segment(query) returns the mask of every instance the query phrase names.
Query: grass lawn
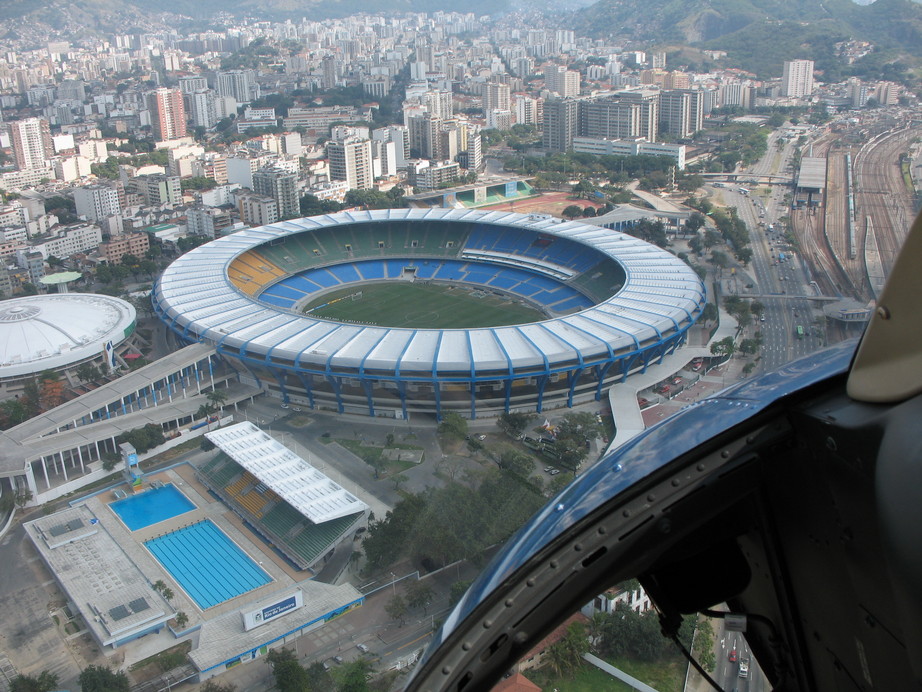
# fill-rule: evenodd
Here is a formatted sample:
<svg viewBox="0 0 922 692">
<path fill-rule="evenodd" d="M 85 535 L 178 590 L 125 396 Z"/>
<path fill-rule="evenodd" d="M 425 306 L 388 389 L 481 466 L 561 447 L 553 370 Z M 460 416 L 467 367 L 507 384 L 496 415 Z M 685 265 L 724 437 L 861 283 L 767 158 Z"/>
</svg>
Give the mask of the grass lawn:
<svg viewBox="0 0 922 692">
<path fill-rule="evenodd" d="M 389 282 L 361 286 L 361 297 L 354 300 L 347 297 L 358 292 L 354 286 L 324 296 L 306 306 L 305 311 L 312 310 L 312 315 L 331 319 L 398 328 L 444 328 L 448 329 L 475 328 L 527 323 L 547 319 L 543 313 L 518 301 L 462 287 L 420 282 Z"/>
<path fill-rule="evenodd" d="M 561 692 L 631 692 L 631 687 L 610 676 L 594 666 L 584 663 L 580 668 L 564 677 L 558 677 L 547 665 L 540 669 L 527 671 L 523 674 L 544 690 L 557 690 Z"/>
<path fill-rule="evenodd" d="M 389 475 L 394 475 L 409 468 L 417 465 L 410 461 L 389 460 L 383 457 L 384 448 L 379 446 L 363 445 L 360 441 L 343 438 L 337 438 L 335 441 L 348 450 L 382 473 Z M 389 448 L 394 449 L 419 450 L 423 447 L 406 444 L 394 444 Z"/>
<path fill-rule="evenodd" d="M 558 677 L 548 665 L 536 671 L 529 671 L 524 675 L 547 691 L 555 688 L 561 692 L 589 692 L 593 690 L 616 691 L 630 691 L 631 687 L 611 677 L 594 666 L 585 663 L 573 673 Z M 687 664 L 677 651 L 676 656 L 653 663 L 644 663 L 621 659 L 607 660 L 614 666 L 661 692 L 681 692 L 684 684 Z"/>
</svg>

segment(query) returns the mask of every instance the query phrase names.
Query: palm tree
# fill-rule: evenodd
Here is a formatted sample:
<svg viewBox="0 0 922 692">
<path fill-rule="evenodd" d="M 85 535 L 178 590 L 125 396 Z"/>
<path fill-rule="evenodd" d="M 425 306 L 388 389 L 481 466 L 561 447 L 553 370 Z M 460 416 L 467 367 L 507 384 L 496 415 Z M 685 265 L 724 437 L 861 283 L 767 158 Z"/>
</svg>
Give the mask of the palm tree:
<svg viewBox="0 0 922 692">
<path fill-rule="evenodd" d="M 217 407 L 223 410 L 223 405 L 227 398 L 226 393 L 222 390 L 213 390 L 207 394 L 206 397 L 213 407 Z"/>
<path fill-rule="evenodd" d="M 169 587 L 166 587 L 161 590 L 161 593 L 165 600 L 170 601 L 174 598 L 175 594 Z"/>
<path fill-rule="evenodd" d="M 189 619 L 186 613 L 182 611 L 178 611 L 175 617 L 176 624 L 179 629 L 183 629 L 188 622 Z"/>
<path fill-rule="evenodd" d="M 159 593 L 163 593 L 164 589 L 167 589 L 166 585 L 164 581 L 159 579 L 152 584 L 152 588 Z"/>
</svg>

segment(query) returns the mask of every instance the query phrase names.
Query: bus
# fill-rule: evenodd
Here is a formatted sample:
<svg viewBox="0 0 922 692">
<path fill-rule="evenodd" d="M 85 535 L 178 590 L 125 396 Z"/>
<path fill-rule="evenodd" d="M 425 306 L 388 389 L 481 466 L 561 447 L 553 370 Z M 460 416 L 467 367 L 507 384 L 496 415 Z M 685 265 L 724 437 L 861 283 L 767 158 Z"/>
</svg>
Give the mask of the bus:
<svg viewBox="0 0 922 692">
<path fill-rule="evenodd" d="M 802 325 L 797 325 L 795 328 L 795 332 L 798 339 L 802 339 L 804 336 L 804 329 Z"/>
<path fill-rule="evenodd" d="M 744 187 L 739 187 L 738 189 L 739 193 L 743 194 L 744 196 L 749 194 L 750 190 Z"/>
</svg>

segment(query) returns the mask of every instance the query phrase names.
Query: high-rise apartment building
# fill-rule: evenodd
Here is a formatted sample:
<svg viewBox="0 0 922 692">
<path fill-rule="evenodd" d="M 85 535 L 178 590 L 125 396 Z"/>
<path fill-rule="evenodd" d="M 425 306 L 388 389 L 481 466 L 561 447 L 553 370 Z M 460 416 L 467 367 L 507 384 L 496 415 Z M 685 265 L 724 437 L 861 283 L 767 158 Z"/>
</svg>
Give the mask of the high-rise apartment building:
<svg viewBox="0 0 922 692">
<path fill-rule="evenodd" d="M 501 111 L 511 111 L 510 88 L 508 84 L 494 83 L 486 83 L 485 88 L 483 101 L 484 113 L 488 114 L 492 111 L 496 110 Z"/>
<path fill-rule="evenodd" d="M 659 107 L 660 112 L 659 119 L 667 133 L 678 138 L 687 138 L 703 127 L 703 92 L 696 90 L 665 90 L 660 92 Z"/>
<path fill-rule="evenodd" d="M 574 99 L 555 99 L 544 102 L 543 112 L 543 148 L 553 151 L 565 152 L 572 149 L 573 137 L 577 135 L 578 108 L 579 102 Z"/>
<path fill-rule="evenodd" d="M 48 121 L 42 118 L 29 118 L 9 123 L 9 132 L 17 169 L 22 170 L 48 167 L 48 161 L 53 154 L 53 145 Z"/>
<path fill-rule="evenodd" d="M 233 70 L 225 72 L 216 72 L 215 77 L 215 90 L 218 95 L 224 97 L 232 97 L 239 103 L 248 103 L 260 97 L 260 90 L 253 70 Z"/>
<path fill-rule="evenodd" d="M 159 140 L 169 140 L 181 138 L 186 136 L 186 122 L 185 107 L 181 90 L 161 88 L 148 95 L 148 105 L 152 115 L 152 124 L 155 138 Z"/>
<path fill-rule="evenodd" d="M 252 227 L 267 225 L 279 220 L 277 204 L 274 198 L 253 192 L 241 192 L 236 195 L 238 208 L 242 222 Z"/>
<path fill-rule="evenodd" d="M 579 72 L 568 70 L 565 66 L 553 65 L 547 65 L 544 71 L 545 81 L 545 85 L 548 91 L 556 93 L 562 98 L 569 98 L 578 96 L 580 89 L 580 76 Z"/>
<path fill-rule="evenodd" d="M 276 201 L 279 219 L 290 219 L 300 216 L 300 206 L 297 187 L 298 177 L 296 173 L 278 168 L 268 166 L 253 173 L 253 190 L 259 194 L 270 197 Z"/>
<path fill-rule="evenodd" d="M 371 189 L 373 184 L 372 145 L 370 140 L 357 138 L 348 138 L 342 141 L 327 143 L 327 154 L 331 180 L 345 180 L 350 189 Z"/>
<path fill-rule="evenodd" d="M 516 94 L 513 98 L 513 110 L 516 124 L 540 124 L 540 120 L 538 117 L 538 101 L 535 99 L 523 94 Z"/>
<path fill-rule="evenodd" d="M 202 76 L 187 76 L 179 78 L 179 90 L 185 95 L 189 95 L 202 90 L 208 89 L 208 83 L 206 78 Z"/>
<path fill-rule="evenodd" d="M 814 85 L 813 78 L 814 62 L 811 60 L 795 60 L 784 62 L 782 80 L 782 96 L 798 98 L 812 94 Z"/>
<path fill-rule="evenodd" d="M 216 100 L 214 92 L 207 90 L 199 90 L 187 96 L 189 102 L 192 122 L 194 126 L 209 129 L 215 126 L 219 119 L 216 106 Z"/>
<path fill-rule="evenodd" d="M 411 155 L 427 159 L 442 160 L 446 158 L 442 145 L 440 134 L 442 127 L 442 119 L 431 113 L 424 113 L 408 119 L 408 126 Z"/>
<path fill-rule="evenodd" d="M 73 195 L 77 214 L 91 220 L 96 221 L 121 213 L 121 206 L 119 198 L 119 192 L 116 187 L 107 185 L 90 185 L 74 189 Z"/>
</svg>

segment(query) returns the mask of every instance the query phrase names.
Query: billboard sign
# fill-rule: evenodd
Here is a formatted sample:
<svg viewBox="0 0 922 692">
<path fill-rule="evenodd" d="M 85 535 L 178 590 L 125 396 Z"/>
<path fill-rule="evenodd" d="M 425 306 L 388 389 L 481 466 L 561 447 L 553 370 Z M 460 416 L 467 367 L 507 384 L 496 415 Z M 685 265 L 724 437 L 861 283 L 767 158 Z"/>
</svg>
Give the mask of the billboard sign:
<svg viewBox="0 0 922 692">
<path fill-rule="evenodd" d="M 249 631 L 279 617 L 299 608 L 303 605 L 303 595 L 301 590 L 297 590 L 268 605 L 259 608 L 255 610 L 243 613 L 244 625 L 245 631 Z"/>
</svg>

